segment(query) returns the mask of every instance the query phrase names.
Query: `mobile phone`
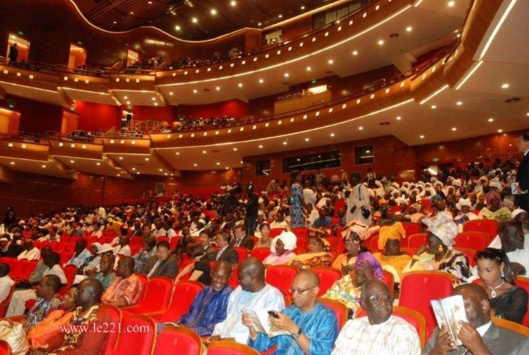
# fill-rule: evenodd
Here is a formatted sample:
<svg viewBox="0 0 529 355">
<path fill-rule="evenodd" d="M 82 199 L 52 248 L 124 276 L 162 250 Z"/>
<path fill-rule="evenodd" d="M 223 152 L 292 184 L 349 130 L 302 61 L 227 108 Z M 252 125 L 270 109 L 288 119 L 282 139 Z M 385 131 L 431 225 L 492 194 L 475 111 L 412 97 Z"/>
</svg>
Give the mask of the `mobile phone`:
<svg viewBox="0 0 529 355">
<path fill-rule="evenodd" d="M 271 317 L 278 318 L 279 318 L 279 316 L 277 312 L 272 310 L 269 310 L 268 313 Z"/>
</svg>

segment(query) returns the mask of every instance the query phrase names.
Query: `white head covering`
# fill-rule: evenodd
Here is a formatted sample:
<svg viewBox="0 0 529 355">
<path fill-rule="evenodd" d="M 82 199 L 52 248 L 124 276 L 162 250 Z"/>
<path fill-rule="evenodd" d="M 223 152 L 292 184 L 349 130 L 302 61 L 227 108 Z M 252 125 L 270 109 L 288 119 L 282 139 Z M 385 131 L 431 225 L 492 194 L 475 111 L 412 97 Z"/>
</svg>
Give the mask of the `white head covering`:
<svg viewBox="0 0 529 355">
<path fill-rule="evenodd" d="M 288 231 L 283 231 L 282 233 L 272 240 L 270 248 L 272 253 L 276 253 L 276 246 L 277 240 L 281 240 L 282 241 L 284 245 L 284 249 L 287 250 L 291 251 L 295 249 L 296 247 L 297 238 L 295 234 L 292 232 Z"/>
<path fill-rule="evenodd" d="M 92 242 L 92 246 L 95 246 L 97 248 L 98 252 L 98 254 L 101 249 L 102 245 L 98 242 L 94 242 L 93 244 Z"/>
<path fill-rule="evenodd" d="M 103 244 L 99 250 L 98 254 L 102 254 L 111 251 L 115 250 L 114 249 L 110 244 L 106 243 L 104 244 Z"/>
<path fill-rule="evenodd" d="M 493 187 L 499 189 L 497 190 L 502 190 L 502 186 L 500 182 L 492 180 L 489 183 L 489 187 Z"/>
<path fill-rule="evenodd" d="M 457 204 L 456 202 L 456 208 L 460 211 L 462 206 L 466 206 L 471 207 L 472 204 L 471 203 L 470 199 L 467 198 L 467 199 L 460 198 L 458 202 Z"/>
<path fill-rule="evenodd" d="M 462 185 L 462 181 L 459 179 L 455 179 L 454 181 L 453 179 L 452 185 L 455 186 L 461 187 Z"/>
<path fill-rule="evenodd" d="M 454 240 L 457 235 L 459 230 L 457 225 L 449 214 L 445 213 L 438 213 L 435 217 L 431 218 L 425 218 L 421 221 L 428 226 L 428 230 L 436 236 L 451 250 L 454 243 Z"/>
<path fill-rule="evenodd" d="M 516 208 L 518 209 L 513 210 L 511 214 L 511 218 L 514 219 L 515 219 L 517 215 L 521 213 L 526 212 L 526 211 L 520 208 Z"/>
</svg>

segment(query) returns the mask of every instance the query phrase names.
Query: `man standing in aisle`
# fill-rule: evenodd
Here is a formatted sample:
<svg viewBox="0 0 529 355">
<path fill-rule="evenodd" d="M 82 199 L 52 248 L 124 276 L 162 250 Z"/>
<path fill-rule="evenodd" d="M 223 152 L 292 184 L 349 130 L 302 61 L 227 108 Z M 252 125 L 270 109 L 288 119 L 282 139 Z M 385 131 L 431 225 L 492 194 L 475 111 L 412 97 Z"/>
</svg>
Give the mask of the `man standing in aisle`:
<svg viewBox="0 0 529 355">
<path fill-rule="evenodd" d="M 368 189 L 361 182 L 361 174 L 354 172 L 351 175 L 350 180 L 352 188 L 349 196 L 346 201 L 347 205 L 347 223 L 353 219 L 358 219 L 364 224 L 369 226 L 372 222 L 371 215 L 372 215 L 370 205 L 370 195 Z"/>
<path fill-rule="evenodd" d="M 517 206 L 529 212 L 529 196 L 528 192 L 529 188 L 529 133 L 525 133 L 519 137 L 516 143 L 519 152 L 523 153 L 524 155 L 518 168 L 516 185 L 515 190 L 512 192 L 516 195 L 514 201 Z"/>
</svg>

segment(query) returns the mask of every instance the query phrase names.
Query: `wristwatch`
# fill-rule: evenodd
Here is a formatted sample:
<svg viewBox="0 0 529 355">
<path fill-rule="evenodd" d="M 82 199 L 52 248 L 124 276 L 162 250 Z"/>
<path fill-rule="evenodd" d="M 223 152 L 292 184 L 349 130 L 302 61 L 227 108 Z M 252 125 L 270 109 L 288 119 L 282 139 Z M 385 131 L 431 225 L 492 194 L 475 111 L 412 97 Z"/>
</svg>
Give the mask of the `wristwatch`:
<svg viewBox="0 0 529 355">
<path fill-rule="evenodd" d="M 299 326 L 297 332 L 293 333 L 291 333 L 291 336 L 295 339 L 297 340 L 300 336 L 302 333 L 301 327 L 300 329 Z"/>
</svg>

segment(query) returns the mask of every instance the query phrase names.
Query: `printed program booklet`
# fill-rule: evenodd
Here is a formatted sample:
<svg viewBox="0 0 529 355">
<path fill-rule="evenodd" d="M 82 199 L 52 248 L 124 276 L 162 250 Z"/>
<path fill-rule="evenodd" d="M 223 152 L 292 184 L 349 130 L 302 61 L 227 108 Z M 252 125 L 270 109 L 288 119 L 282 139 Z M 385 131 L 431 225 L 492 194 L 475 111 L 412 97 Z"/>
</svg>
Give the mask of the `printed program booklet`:
<svg viewBox="0 0 529 355">
<path fill-rule="evenodd" d="M 290 333 L 286 331 L 278 329 L 278 328 L 272 325 L 269 319 L 269 314 L 265 311 L 261 311 L 257 312 L 254 310 L 246 309 L 242 312 L 251 316 L 254 326 L 254 327 L 257 332 L 261 332 L 266 334 L 270 337 L 274 337 L 280 335 L 289 335 Z"/>
<path fill-rule="evenodd" d="M 466 315 L 463 298 L 461 295 L 457 295 L 438 300 L 432 300 L 431 302 L 437 322 L 440 328 L 445 324 L 454 344 L 457 346 L 462 345 L 461 341 L 457 338 L 461 327 L 459 321 L 468 322 Z"/>
</svg>

